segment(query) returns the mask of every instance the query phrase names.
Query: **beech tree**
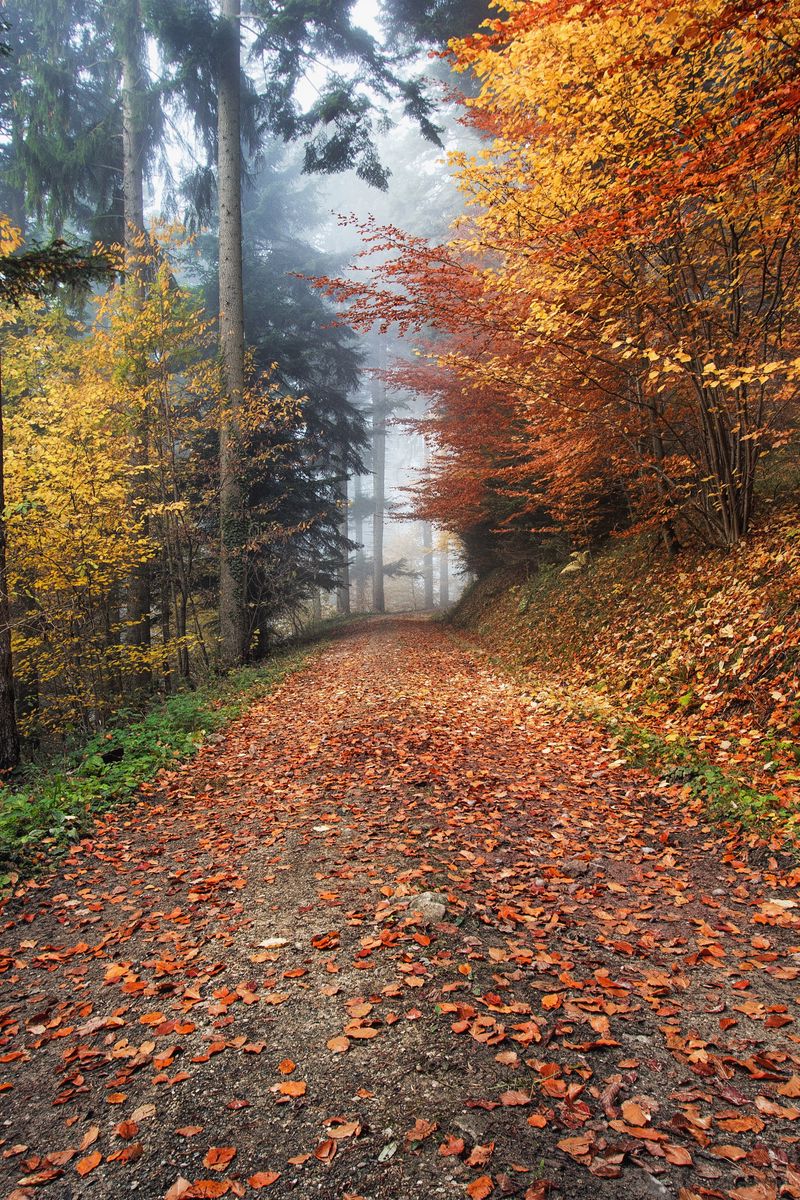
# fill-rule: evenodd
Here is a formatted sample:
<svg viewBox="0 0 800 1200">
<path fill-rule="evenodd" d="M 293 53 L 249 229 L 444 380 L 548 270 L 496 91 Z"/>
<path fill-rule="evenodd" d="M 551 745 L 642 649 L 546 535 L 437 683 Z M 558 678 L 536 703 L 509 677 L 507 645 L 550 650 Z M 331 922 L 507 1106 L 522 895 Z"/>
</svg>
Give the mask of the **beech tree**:
<svg viewBox="0 0 800 1200">
<path fill-rule="evenodd" d="M 0 304 L 16 309 L 26 300 L 42 296 L 62 284 L 79 290 L 108 274 L 109 264 L 105 259 L 84 249 L 69 246 L 60 240 L 43 247 L 36 247 L 19 254 L 22 241 L 20 231 L 5 218 L 0 218 Z M 3 402 L 2 356 L 0 356 L 0 772 L 12 769 L 19 764 L 20 746 L 16 715 L 9 578 L 7 555 L 5 436 Z"/>
<path fill-rule="evenodd" d="M 481 93 L 464 101 L 467 116 L 488 138 L 481 153 L 450 156 L 470 213 L 448 244 L 436 245 L 393 229 L 363 228 L 367 248 L 380 252 L 371 284 L 342 280 L 331 289 L 361 326 L 434 327 L 442 340 L 430 345 L 424 366 L 409 368 L 407 380 L 434 398 L 434 436 L 440 435 L 421 511 L 448 528 L 528 532 L 529 541 L 555 529 L 582 543 L 614 527 L 653 527 L 671 549 L 688 536 L 726 547 L 734 545 L 751 527 L 756 474 L 762 457 L 782 444 L 795 418 L 798 322 L 797 176 L 792 161 L 799 94 L 789 83 L 797 59 L 797 30 L 791 13 L 777 10 L 764 19 L 747 4 L 729 6 L 721 0 L 698 13 L 693 5 L 534 5 L 500 4 L 498 20 L 452 47 L 454 67 L 481 79 Z"/>
</svg>

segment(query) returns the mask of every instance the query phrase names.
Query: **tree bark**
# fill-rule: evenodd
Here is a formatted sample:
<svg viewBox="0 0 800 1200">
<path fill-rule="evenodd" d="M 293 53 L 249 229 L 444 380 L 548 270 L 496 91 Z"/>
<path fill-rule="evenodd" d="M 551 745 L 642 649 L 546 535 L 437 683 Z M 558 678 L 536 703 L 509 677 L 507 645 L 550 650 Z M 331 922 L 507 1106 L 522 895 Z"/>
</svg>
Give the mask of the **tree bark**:
<svg viewBox="0 0 800 1200">
<path fill-rule="evenodd" d="M 432 529 L 430 522 L 423 522 L 422 529 L 424 559 L 423 564 L 424 598 L 424 610 L 429 611 L 434 608 L 434 579 Z"/>
<path fill-rule="evenodd" d="M 18 765 L 20 757 L 19 738 L 16 719 L 9 597 L 7 567 L 7 543 L 5 513 L 3 415 L 2 406 L 2 375 L 0 362 L 0 770 L 10 770 Z"/>
<path fill-rule="evenodd" d="M 339 585 L 337 589 L 337 611 L 339 615 L 349 615 L 351 611 L 349 550 L 345 544 L 342 548 L 342 559 L 339 576 Z M 349 535 L 348 494 L 348 479 L 345 473 L 344 460 L 345 456 L 343 451 L 342 456 L 343 463 L 342 467 L 343 477 L 340 486 L 340 535 L 344 542 L 347 542 Z"/>
<path fill-rule="evenodd" d="M 355 565 L 356 587 L 356 607 L 358 612 L 364 612 L 366 607 L 365 587 L 366 583 L 366 569 L 363 539 L 363 513 L 362 508 L 363 492 L 361 476 L 356 474 L 355 481 L 354 514 L 355 526 L 355 540 L 357 544 Z"/>
<path fill-rule="evenodd" d="M 245 656 L 246 536 L 239 444 L 239 421 L 245 381 L 241 191 L 240 0 L 221 0 L 222 25 L 218 65 L 218 163 L 220 344 L 224 387 L 219 424 L 220 496 L 220 554 L 219 570 L 220 662 L 224 668 L 240 664 Z"/>
<path fill-rule="evenodd" d="M 374 506 L 373 517 L 373 610 L 378 613 L 385 613 L 384 571 L 383 552 L 385 507 L 385 475 L 386 429 L 385 390 L 380 380 L 374 379 L 372 385 L 372 446 Z"/>
<path fill-rule="evenodd" d="M 127 0 L 121 16 L 119 35 L 122 78 L 123 204 L 125 232 L 124 237 L 126 267 L 129 271 L 143 254 L 144 218 L 143 182 L 145 150 L 143 99 L 146 86 L 145 49 L 140 0 Z M 134 569 L 128 582 L 127 613 L 128 628 L 126 639 L 129 645 L 149 649 L 151 642 L 151 571 L 149 562 L 143 562 Z M 145 498 L 149 452 L 148 413 L 144 410 L 136 414 L 135 445 L 132 464 L 136 473 L 140 500 Z M 137 688 L 147 690 L 152 682 L 149 667 L 141 666 L 134 671 Z M 144 517 L 144 534 L 148 532 L 146 516 Z"/>
<path fill-rule="evenodd" d="M 445 611 L 449 606 L 449 545 L 445 536 L 439 558 L 439 609 Z"/>
</svg>

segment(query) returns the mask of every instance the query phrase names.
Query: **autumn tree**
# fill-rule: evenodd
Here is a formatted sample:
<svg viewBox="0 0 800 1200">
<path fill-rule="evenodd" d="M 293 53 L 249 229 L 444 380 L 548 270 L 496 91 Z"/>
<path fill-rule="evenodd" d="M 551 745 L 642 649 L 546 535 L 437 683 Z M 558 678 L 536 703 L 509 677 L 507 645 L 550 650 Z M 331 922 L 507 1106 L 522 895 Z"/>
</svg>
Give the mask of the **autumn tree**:
<svg viewBox="0 0 800 1200">
<path fill-rule="evenodd" d="M 14 315 L 23 307 L 63 284 L 79 291 L 108 273 L 109 264 L 105 258 L 81 248 L 71 247 L 59 240 L 43 247 L 31 247 L 21 253 L 22 240 L 20 231 L 3 215 L 0 219 L 0 305 Z M 15 768 L 19 762 L 20 748 L 16 714 L 8 557 L 8 524 L 6 504 L 6 456 L 4 416 L 3 371 L 0 362 L 0 771 Z"/>
<path fill-rule="evenodd" d="M 454 67 L 480 77 L 481 93 L 464 101 L 468 117 L 487 140 L 481 153 L 451 156 L 470 214 L 448 245 L 435 246 L 392 229 L 365 228 L 367 243 L 381 255 L 372 285 L 343 282 L 335 294 L 353 306 L 350 319 L 422 329 L 432 324 L 446 342 L 430 346 L 427 385 L 442 398 L 437 414 L 446 433 L 442 493 L 457 479 L 477 484 L 510 511 L 492 526 L 502 532 L 518 519 L 534 533 L 548 524 L 583 542 L 613 526 L 650 525 L 674 548 L 680 537 L 699 537 L 721 546 L 732 546 L 751 526 L 757 466 L 793 421 L 798 310 L 797 184 L 791 150 L 798 95 L 788 82 L 796 56 L 797 31 L 790 13 L 756 14 L 749 5 L 709 4 L 699 18 L 693 6 L 500 5 L 496 23 L 453 46 Z M 499 440 L 481 419 L 495 397 L 507 396 L 510 409 Z M 475 406 L 472 433 L 456 428 L 467 395 Z"/>
</svg>

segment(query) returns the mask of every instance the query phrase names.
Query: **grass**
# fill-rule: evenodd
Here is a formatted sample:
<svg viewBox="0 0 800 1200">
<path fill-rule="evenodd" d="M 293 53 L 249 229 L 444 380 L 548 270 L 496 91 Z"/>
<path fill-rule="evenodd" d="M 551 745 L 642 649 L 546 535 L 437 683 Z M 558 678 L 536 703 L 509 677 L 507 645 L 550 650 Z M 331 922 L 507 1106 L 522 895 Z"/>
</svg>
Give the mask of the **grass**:
<svg viewBox="0 0 800 1200">
<path fill-rule="evenodd" d="M 294 648 L 257 667 L 244 668 L 189 691 L 176 694 L 141 716 L 118 715 L 115 726 L 102 732 L 79 750 L 41 765 L 28 765 L 0 795 L 0 889 L 14 883 L 23 874 L 30 874 L 91 831 L 94 816 L 130 799 L 141 785 L 152 779 L 160 770 L 192 756 L 209 736 L 237 718 L 247 707 L 270 692 L 308 657 L 309 649 Z M 122 754 L 117 761 L 104 761 L 109 751 Z"/>
<path fill-rule="evenodd" d="M 777 794 L 760 792 L 728 773 L 712 762 L 702 757 L 688 740 L 679 739 L 671 741 L 635 725 L 617 722 L 612 724 L 613 731 L 619 735 L 622 748 L 633 765 L 657 767 L 666 781 L 688 787 L 691 795 L 704 800 L 712 816 L 722 821 L 733 822 L 764 835 L 770 835 L 779 825 L 781 834 L 794 846 L 800 824 L 800 813 L 789 815 Z"/>
</svg>

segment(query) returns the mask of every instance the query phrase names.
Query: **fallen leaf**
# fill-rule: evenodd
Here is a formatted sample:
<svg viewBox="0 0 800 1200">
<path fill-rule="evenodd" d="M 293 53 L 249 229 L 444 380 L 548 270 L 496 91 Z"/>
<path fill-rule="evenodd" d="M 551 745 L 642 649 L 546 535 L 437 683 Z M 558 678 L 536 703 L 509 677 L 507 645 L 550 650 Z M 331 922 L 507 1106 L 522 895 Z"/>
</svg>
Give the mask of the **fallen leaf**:
<svg viewBox="0 0 800 1200">
<path fill-rule="evenodd" d="M 300 1097 L 306 1094 L 307 1089 L 307 1085 L 305 1081 L 293 1080 L 286 1080 L 278 1085 L 278 1090 L 281 1094 L 293 1097 Z"/>
<path fill-rule="evenodd" d="M 208 1168 L 221 1171 L 224 1170 L 236 1155 L 236 1147 L 219 1147 L 211 1146 L 203 1158 L 203 1165 Z"/>
<path fill-rule="evenodd" d="M 438 1151 L 439 1155 L 444 1157 L 461 1155 L 465 1149 L 465 1140 L 449 1133 L 445 1135 L 445 1141 L 439 1147 Z"/>
<path fill-rule="evenodd" d="M 247 1181 L 249 1186 L 255 1189 L 262 1189 L 270 1186 L 280 1178 L 280 1172 L 274 1171 L 261 1171 L 249 1177 Z"/>
<path fill-rule="evenodd" d="M 102 1162 L 102 1154 L 98 1151 L 94 1151 L 89 1155 L 79 1160 L 76 1164 L 76 1170 L 81 1177 L 88 1175 L 92 1171 Z"/>
<path fill-rule="evenodd" d="M 466 1191 L 472 1200 L 483 1200 L 491 1194 L 494 1189 L 494 1184 L 491 1176 L 487 1175 L 482 1175 L 475 1179 L 467 1186 Z"/>
</svg>

